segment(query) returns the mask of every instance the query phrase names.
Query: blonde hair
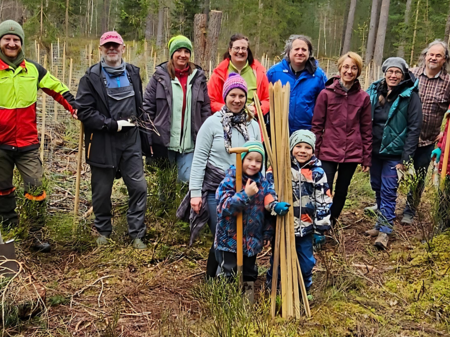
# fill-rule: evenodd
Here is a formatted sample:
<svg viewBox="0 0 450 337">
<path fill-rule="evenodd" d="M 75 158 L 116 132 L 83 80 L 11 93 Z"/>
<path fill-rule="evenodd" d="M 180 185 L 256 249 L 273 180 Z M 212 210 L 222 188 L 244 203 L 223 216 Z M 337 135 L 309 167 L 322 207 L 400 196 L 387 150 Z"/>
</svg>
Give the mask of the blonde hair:
<svg viewBox="0 0 450 337">
<path fill-rule="evenodd" d="M 358 69 L 357 77 L 359 77 L 362 71 L 363 63 L 361 56 L 354 52 L 349 51 L 343 55 L 338 59 L 338 69 L 340 73 L 340 71 L 345 60 L 345 59 L 349 58 L 353 60 L 355 63 Z"/>
</svg>

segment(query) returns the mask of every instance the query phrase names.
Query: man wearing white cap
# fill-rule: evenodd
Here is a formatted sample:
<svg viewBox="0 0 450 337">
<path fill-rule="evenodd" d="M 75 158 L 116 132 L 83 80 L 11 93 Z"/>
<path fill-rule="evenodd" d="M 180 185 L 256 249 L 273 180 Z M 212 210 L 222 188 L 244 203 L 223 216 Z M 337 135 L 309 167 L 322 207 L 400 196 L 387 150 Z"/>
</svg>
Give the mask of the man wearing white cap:
<svg viewBox="0 0 450 337">
<path fill-rule="evenodd" d="M 126 48 L 122 38 L 116 31 L 103 33 L 100 40 L 101 61 L 89 68 L 80 81 L 77 94 L 78 112 L 78 117 L 85 127 L 86 162 L 91 166 L 92 201 L 95 218 L 94 225 L 100 235 L 97 239 L 97 245 L 106 245 L 112 230 L 112 212 L 111 195 L 114 178 L 119 176 L 123 178 L 129 194 L 129 208 L 127 214 L 129 232 L 134 248 L 145 250 L 146 246 L 142 241 L 146 231 L 144 220 L 146 207 L 147 187 L 143 169 L 141 138 L 136 122 L 142 119 L 142 84 L 138 68 L 123 61 L 122 56 Z"/>
</svg>

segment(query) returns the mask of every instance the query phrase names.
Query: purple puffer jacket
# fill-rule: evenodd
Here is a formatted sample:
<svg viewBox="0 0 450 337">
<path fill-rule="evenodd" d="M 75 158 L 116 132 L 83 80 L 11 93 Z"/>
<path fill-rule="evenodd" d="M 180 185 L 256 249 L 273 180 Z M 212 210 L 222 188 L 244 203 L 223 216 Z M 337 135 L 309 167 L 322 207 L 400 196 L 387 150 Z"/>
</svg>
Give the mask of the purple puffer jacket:
<svg viewBox="0 0 450 337">
<path fill-rule="evenodd" d="M 344 91 L 339 82 L 339 75 L 330 79 L 326 83 L 326 88 L 322 90 L 317 99 L 312 120 L 312 131 L 316 136 L 316 143 L 315 154 L 320 160 L 341 163 L 359 163 L 364 166 L 371 166 L 372 140 L 372 126 L 371 105 L 369 95 L 361 89 L 360 83 L 357 79 L 348 92 Z"/>
</svg>

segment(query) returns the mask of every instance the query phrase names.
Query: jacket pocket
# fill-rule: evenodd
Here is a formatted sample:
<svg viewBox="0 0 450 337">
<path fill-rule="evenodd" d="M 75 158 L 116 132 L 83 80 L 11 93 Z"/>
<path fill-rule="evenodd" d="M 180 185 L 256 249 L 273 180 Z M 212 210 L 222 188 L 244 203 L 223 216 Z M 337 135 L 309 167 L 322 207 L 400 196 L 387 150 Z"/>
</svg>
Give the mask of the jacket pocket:
<svg viewBox="0 0 450 337">
<path fill-rule="evenodd" d="M 28 75 L 26 76 L 17 76 L 15 79 L 18 89 L 16 92 L 17 98 L 17 107 L 27 107 L 31 105 L 36 102 L 37 98 L 37 89 L 38 81 L 37 77 Z"/>
<path fill-rule="evenodd" d="M 111 149 L 107 149 L 105 139 L 106 133 L 96 133 L 94 137 L 94 133 L 86 134 L 87 151 L 86 149 L 86 158 L 87 162 L 101 164 L 101 165 L 112 164 L 106 162 L 106 154 L 111 151 Z"/>
</svg>

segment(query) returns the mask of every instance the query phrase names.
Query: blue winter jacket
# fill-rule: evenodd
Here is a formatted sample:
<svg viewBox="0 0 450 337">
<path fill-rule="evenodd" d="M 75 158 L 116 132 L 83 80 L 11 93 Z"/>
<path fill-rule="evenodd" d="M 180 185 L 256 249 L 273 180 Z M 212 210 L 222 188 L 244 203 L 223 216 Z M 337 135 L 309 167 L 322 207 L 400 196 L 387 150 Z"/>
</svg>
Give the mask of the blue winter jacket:
<svg viewBox="0 0 450 337">
<path fill-rule="evenodd" d="M 238 213 L 243 211 L 243 237 L 244 255 L 249 257 L 257 255 L 262 249 L 264 240 L 271 240 L 273 235 L 273 225 L 269 215 L 267 218 L 265 210 L 271 211 L 275 205 L 277 196 L 273 188 L 273 184 L 270 184 L 260 172 L 256 177 L 252 176 L 250 179 L 256 182 L 259 189 L 258 193 L 250 197 L 246 194 L 244 186 L 245 186 L 249 177 L 243 174 L 242 184 L 243 188 L 240 192 L 236 192 L 236 168 L 232 164 L 224 179 L 219 186 L 216 192 L 217 211 L 218 217 L 214 247 L 215 249 L 225 251 L 236 253 L 236 245 L 237 231 L 236 222 Z"/>
<path fill-rule="evenodd" d="M 317 68 L 312 75 L 308 70 L 303 71 L 297 80 L 287 61 L 284 58 L 281 62 L 273 66 L 268 70 L 267 75 L 269 82 L 273 84 L 279 80 L 281 80 L 283 86 L 288 82 L 290 83 L 290 89 L 289 122 L 290 134 L 299 129 L 306 129 L 311 130 L 311 124 L 317 96 L 318 96 L 321 90 L 325 88 L 326 76 L 323 70 L 319 67 L 316 61 Z"/>
</svg>

